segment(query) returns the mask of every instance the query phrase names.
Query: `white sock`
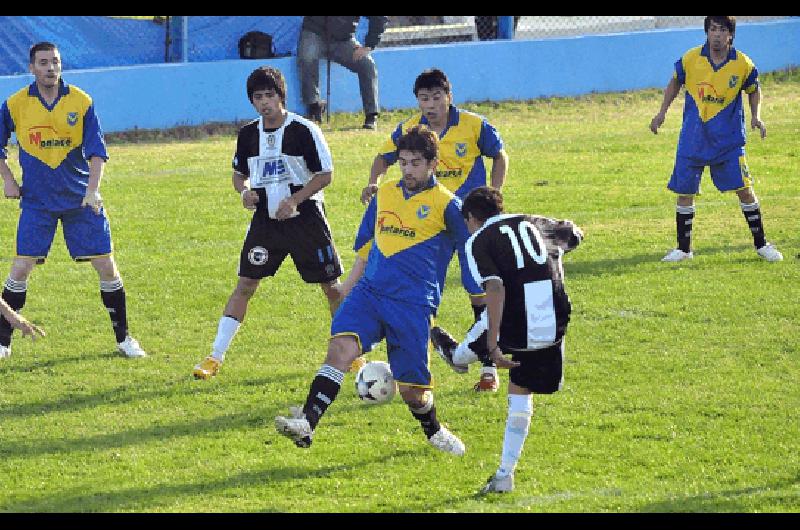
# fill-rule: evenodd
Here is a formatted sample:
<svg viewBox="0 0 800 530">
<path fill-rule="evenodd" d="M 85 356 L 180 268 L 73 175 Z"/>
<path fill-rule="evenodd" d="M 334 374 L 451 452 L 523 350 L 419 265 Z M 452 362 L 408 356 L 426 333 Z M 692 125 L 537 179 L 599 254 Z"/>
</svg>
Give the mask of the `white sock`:
<svg viewBox="0 0 800 530">
<path fill-rule="evenodd" d="M 453 363 L 459 365 L 466 366 L 479 360 L 478 356 L 469 348 L 466 342 L 463 342 L 457 347 L 453 353 Z"/>
<path fill-rule="evenodd" d="M 493 376 L 495 380 L 499 380 L 497 369 L 495 366 L 482 366 L 480 372 L 481 375 L 486 374 L 490 374 Z"/>
<path fill-rule="evenodd" d="M 223 316 L 219 321 L 217 334 L 212 347 L 212 356 L 221 362 L 224 361 L 225 354 L 231 343 L 241 324 L 239 321 L 231 317 Z"/>
<path fill-rule="evenodd" d="M 462 342 L 458 345 L 453 353 L 453 362 L 459 365 L 466 366 L 479 360 L 477 354 L 470 348 L 470 344 L 477 342 L 488 327 L 488 311 L 483 311 L 480 318 L 471 326 Z"/>
<path fill-rule="evenodd" d="M 508 413 L 502 452 L 501 463 L 496 475 L 501 478 L 513 473 L 521 454 L 525 440 L 528 434 L 533 410 L 531 394 L 522 395 L 508 394 Z"/>
</svg>

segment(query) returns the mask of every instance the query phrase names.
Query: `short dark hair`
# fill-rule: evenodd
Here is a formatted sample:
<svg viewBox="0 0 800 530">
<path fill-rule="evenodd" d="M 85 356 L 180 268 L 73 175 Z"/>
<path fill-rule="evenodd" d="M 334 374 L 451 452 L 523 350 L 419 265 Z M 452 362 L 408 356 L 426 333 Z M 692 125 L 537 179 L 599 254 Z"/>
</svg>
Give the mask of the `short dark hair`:
<svg viewBox="0 0 800 530">
<path fill-rule="evenodd" d="M 707 35 L 711 23 L 714 22 L 721 25 L 725 26 L 730 32 L 732 37 L 735 36 L 736 24 L 736 16 L 706 16 L 704 20 L 704 30 Z"/>
<path fill-rule="evenodd" d="M 413 91 L 415 96 L 417 96 L 420 89 L 425 89 L 432 90 L 438 88 L 444 90 L 447 94 L 451 94 L 451 85 L 445 73 L 439 69 L 435 68 L 431 68 L 424 71 L 416 78 Z"/>
<path fill-rule="evenodd" d="M 252 102 L 253 92 L 263 90 L 273 90 L 278 94 L 284 106 L 286 103 L 286 82 L 281 72 L 277 68 L 266 66 L 262 66 L 253 71 L 249 76 L 246 84 L 248 99 Z"/>
<path fill-rule="evenodd" d="M 58 50 L 57 46 L 51 42 L 43 41 L 35 44 L 30 48 L 29 53 L 29 64 L 34 64 L 35 58 L 36 53 L 40 51 Z"/>
<path fill-rule="evenodd" d="M 405 150 L 409 151 L 420 152 L 427 161 L 430 161 L 438 158 L 438 135 L 434 132 L 424 125 L 417 125 L 409 130 L 398 139 L 397 144 L 397 151 Z"/>
<path fill-rule="evenodd" d="M 500 214 L 504 210 L 502 193 L 498 190 L 489 186 L 482 186 L 472 190 L 466 197 L 463 202 L 461 212 L 465 219 L 469 213 L 475 218 L 482 222 L 492 217 Z"/>
</svg>

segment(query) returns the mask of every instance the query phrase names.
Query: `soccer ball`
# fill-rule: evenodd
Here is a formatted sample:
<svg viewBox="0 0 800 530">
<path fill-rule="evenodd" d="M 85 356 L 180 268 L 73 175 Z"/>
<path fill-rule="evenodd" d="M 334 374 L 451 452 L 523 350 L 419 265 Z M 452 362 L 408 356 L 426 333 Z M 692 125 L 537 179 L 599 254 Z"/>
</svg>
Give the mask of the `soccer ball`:
<svg viewBox="0 0 800 530">
<path fill-rule="evenodd" d="M 389 364 L 382 361 L 369 361 L 358 372 L 355 379 L 355 385 L 357 394 L 363 402 L 372 404 L 385 403 L 391 401 L 396 392 L 396 383 L 391 372 Z"/>
</svg>

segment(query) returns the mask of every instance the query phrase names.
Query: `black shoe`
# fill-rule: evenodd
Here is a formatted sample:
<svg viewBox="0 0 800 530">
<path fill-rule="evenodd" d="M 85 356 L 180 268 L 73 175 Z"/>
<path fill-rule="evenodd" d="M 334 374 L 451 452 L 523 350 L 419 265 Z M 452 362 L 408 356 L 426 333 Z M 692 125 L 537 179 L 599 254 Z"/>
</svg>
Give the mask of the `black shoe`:
<svg viewBox="0 0 800 530">
<path fill-rule="evenodd" d="M 468 372 L 468 367 L 463 365 L 458 365 L 453 362 L 453 354 L 458 344 L 452 336 L 440 327 L 436 326 L 430 329 L 430 338 L 434 348 L 443 360 L 456 372 L 462 374 Z"/>
<path fill-rule="evenodd" d="M 319 124 L 323 123 L 322 122 L 322 115 L 324 114 L 326 107 L 326 102 L 320 101 L 309 105 L 309 112 L 307 118 Z"/>
<path fill-rule="evenodd" d="M 378 114 L 376 113 L 373 113 L 366 115 L 364 123 L 362 128 L 370 130 L 376 130 L 377 126 L 377 122 Z"/>
</svg>

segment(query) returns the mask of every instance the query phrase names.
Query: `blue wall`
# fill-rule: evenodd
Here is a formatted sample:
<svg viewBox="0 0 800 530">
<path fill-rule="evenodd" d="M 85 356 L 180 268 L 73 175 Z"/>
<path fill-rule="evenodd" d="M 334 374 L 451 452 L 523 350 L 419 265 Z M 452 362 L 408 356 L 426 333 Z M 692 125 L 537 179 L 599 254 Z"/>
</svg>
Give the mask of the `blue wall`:
<svg viewBox="0 0 800 530">
<path fill-rule="evenodd" d="M 413 80 L 421 70 L 434 66 L 446 71 L 453 84 L 456 104 L 469 101 L 530 99 L 545 96 L 571 96 L 589 93 L 664 87 L 672 74 L 672 65 L 686 50 L 703 42 L 705 38 L 702 29 L 676 29 L 534 41 L 499 41 L 384 49 L 373 52 L 379 71 L 381 107 L 388 109 L 416 107 L 412 90 Z M 282 70 L 287 80 L 289 110 L 302 112 L 297 71 L 294 57 L 261 61 L 232 60 L 203 63 L 170 64 L 67 71 L 63 74 L 66 81 L 77 85 L 93 96 L 104 129 L 110 132 L 137 128 L 159 128 L 216 121 L 231 121 L 251 118 L 255 114 L 246 97 L 245 82 L 248 75 L 258 64 L 269 63 Z M 800 64 L 800 18 L 774 22 L 742 24 L 737 28 L 735 45 L 751 57 L 762 73 Z M 334 63 L 332 70 L 332 89 L 331 106 L 333 111 L 361 111 L 357 77 Z M 0 100 L 33 80 L 31 76 L 0 77 Z M 325 78 L 322 67 L 321 88 L 324 94 Z"/>
</svg>

